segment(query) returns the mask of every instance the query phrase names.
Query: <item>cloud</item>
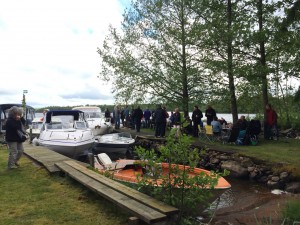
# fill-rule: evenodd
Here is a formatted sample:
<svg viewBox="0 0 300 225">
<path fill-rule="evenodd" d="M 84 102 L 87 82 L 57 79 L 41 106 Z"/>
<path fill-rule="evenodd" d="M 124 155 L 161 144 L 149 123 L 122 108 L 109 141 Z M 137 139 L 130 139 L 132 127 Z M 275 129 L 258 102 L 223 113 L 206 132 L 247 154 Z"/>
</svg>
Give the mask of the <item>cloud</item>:
<svg viewBox="0 0 300 225">
<path fill-rule="evenodd" d="M 63 95 L 59 96 L 66 99 L 76 100 L 74 99 L 83 99 L 98 100 L 100 103 L 101 101 L 102 100 L 111 100 L 113 99 L 112 95 L 109 95 L 101 93 L 99 88 L 91 86 L 92 85 L 86 84 L 84 89 L 76 92 Z"/>
<path fill-rule="evenodd" d="M 1 79 L 0 104 L 10 102 L 20 103 L 23 95 L 23 90 L 28 90 L 26 97 L 27 103 L 35 107 L 54 105 L 62 106 L 67 105 L 102 104 L 113 104 L 114 100 L 111 94 L 111 84 L 104 83 L 97 78 L 100 71 L 100 57 L 96 51 L 102 44 L 110 24 L 116 27 L 121 25 L 123 9 L 130 0 L 89 0 L 85 1 L 75 0 L 71 2 L 58 0 L 46 1 L 32 0 L 20 1 L 12 0 L 10 1 L 2 1 L 0 9 L 0 58 L 1 64 L 0 69 Z"/>
</svg>

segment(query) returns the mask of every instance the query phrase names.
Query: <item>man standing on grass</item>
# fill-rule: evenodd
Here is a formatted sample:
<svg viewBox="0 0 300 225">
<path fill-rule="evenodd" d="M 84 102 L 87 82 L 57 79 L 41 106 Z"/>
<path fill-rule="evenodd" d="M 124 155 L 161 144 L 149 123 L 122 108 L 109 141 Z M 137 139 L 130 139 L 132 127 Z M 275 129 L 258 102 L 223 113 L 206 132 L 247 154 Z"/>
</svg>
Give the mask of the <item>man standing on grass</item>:
<svg viewBox="0 0 300 225">
<path fill-rule="evenodd" d="M 194 109 L 192 114 L 193 128 L 193 135 L 194 137 L 198 137 L 199 131 L 198 126 L 199 128 L 201 121 L 201 117 L 202 119 L 203 115 L 201 111 L 198 106 L 194 106 Z"/>
</svg>

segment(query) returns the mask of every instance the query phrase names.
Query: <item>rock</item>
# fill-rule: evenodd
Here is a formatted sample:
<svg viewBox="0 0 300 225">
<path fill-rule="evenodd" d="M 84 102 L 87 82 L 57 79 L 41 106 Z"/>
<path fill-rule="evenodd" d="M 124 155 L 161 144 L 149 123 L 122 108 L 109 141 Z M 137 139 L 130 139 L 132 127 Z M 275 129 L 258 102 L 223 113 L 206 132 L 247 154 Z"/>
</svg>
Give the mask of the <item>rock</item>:
<svg viewBox="0 0 300 225">
<path fill-rule="evenodd" d="M 274 182 L 278 182 L 280 180 L 279 176 L 272 176 L 271 180 Z"/>
<path fill-rule="evenodd" d="M 221 161 L 220 160 L 216 158 L 213 158 L 209 161 L 213 164 L 217 164 Z"/>
<path fill-rule="evenodd" d="M 286 186 L 285 191 L 292 193 L 300 193 L 300 182 L 290 182 L 292 183 L 287 183 Z"/>
<path fill-rule="evenodd" d="M 226 221 L 220 220 L 218 221 L 217 221 L 213 224 L 216 225 L 231 225 L 232 223 Z"/>
<path fill-rule="evenodd" d="M 280 186 L 278 182 L 275 182 L 270 180 L 267 182 L 267 186 L 272 189 L 279 189 L 279 185 Z"/>
<path fill-rule="evenodd" d="M 249 178 L 250 177 L 252 179 L 254 179 L 257 175 L 258 174 L 254 171 L 250 172 Z"/>
<path fill-rule="evenodd" d="M 230 171 L 230 176 L 238 178 L 247 178 L 248 176 L 248 170 L 240 165 L 238 162 L 234 161 L 225 161 L 221 164 L 221 168 L 224 170 L 225 169 Z"/>
<path fill-rule="evenodd" d="M 248 167 L 248 172 L 253 172 L 255 169 L 255 167 L 250 167 L 252 166 Z"/>
<path fill-rule="evenodd" d="M 221 160 L 227 160 L 231 157 L 224 155 L 222 155 L 218 158 Z"/>
<path fill-rule="evenodd" d="M 252 160 L 248 158 L 244 158 L 243 160 L 242 158 L 241 165 L 241 166 L 246 167 L 246 168 L 252 166 L 253 164 Z"/>
<path fill-rule="evenodd" d="M 267 183 L 268 179 L 268 177 L 267 176 L 264 176 L 260 177 L 257 181 L 260 183 Z"/>
<path fill-rule="evenodd" d="M 262 165 L 260 165 L 259 168 L 259 170 L 267 174 L 268 175 L 273 172 L 270 171 L 270 168 L 266 166 Z"/>
<path fill-rule="evenodd" d="M 284 172 L 280 173 L 280 176 L 279 176 L 281 180 L 286 181 L 289 179 L 289 175 L 288 172 Z"/>
<path fill-rule="evenodd" d="M 263 174 L 270 175 L 272 174 L 272 171 L 270 170 L 269 170 L 262 171 L 265 173 Z"/>
</svg>

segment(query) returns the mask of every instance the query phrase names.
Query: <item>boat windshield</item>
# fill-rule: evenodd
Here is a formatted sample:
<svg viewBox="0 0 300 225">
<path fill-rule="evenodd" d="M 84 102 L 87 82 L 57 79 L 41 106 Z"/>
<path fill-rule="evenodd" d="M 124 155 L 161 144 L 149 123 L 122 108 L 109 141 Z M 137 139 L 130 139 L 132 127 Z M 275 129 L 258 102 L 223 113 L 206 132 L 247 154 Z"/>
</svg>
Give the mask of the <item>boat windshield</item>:
<svg viewBox="0 0 300 225">
<path fill-rule="evenodd" d="M 52 122 L 48 124 L 46 124 L 47 129 L 62 129 L 63 127 L 61 122 Z"/>
<path fill-rule="evenodd" d="M 99 112 L 85 112 L 85 117 L 88 118 L 101 118 L 101 113 Z"/>
<path fill-rule="evenodd" d="M 116 133 L 119 138 L 124 138 L 122 137 L 128 138 L 132 138 L 132 137 L 130 133 L 122 132 L 120 133 Z"/>
<path fill-rule="evenodd" d="M 31 128 L 34 129 L 41 129 L 41 128 L 43 124 L 42 122 L 32 122 Z"/>
<path fill-rule="evenodd" d="M 75 121 L 75 128 L 80 129 L 86 129 L 87 127 L 86 128 L 86 123 L 83 121 Z"/>
</svg>

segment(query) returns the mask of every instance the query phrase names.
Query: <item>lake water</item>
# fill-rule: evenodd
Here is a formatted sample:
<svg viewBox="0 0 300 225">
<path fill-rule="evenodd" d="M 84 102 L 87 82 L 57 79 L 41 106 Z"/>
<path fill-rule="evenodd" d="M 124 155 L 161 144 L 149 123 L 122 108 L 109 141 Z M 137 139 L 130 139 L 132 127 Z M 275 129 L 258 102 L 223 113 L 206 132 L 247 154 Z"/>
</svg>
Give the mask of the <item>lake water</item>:
<svg viewBox="0 0 300 225">
<path fill-rule="evenodd" d="M 224 118 L 227 122 L 231 122 L 233 121 L 232 116 L 232 114 L 226 113 L 228 114 L 218 113 L 217 112 L 217 116 L 220 120 L 220 118 Z M 245 116 L 247 120 L 251 120 L 251 119 L 255 118 L 256 114 L 249 114 L 243 113 L 245 114 L 238 114 L 238 118 L 241 118 L 239 117 L 243 115 Z M 205 119 L 206 121 L 206 116 L 205 118 L 204 114 L 202 119 Z M 191 114 L 192 116 L 192 113 Z"/>
<path fill-rule="evenodd" d="M 228 113 L 217 113 L 217 116 L 220 120 L 220 118 L 224 118 L 227 122 L 231 122 L 233 121 L 232 118 L 232 114 Z M 247 120 L 251 120 L 251 119 L 255 118 L 256 114 L 242 113 L 244 114 L 238 114 L 238 118 L 239 117 L 243 115 L 245 116 Z M 35 113 L 35 116 L 37 117 L 41 117 L 44 115 L 41 113 Z M 206 121 L 206 118 L 203 112 L 203 116 L 202 120 Z M 193 112 L 189 112 L 189 115 L 191 119 L 192 113 Z M 169 113 L 170 116 L 171 114 L 171 112 L 167 112 Z"/>
<path fill-rule="evenodd" d="M 233 122 L 232 115 L 233 114 L 227 113 L 217 113 L 218 120 L 219 119 L 224 118 L 226 121 L 231 123 Z M 256 114 L 242 113 L 244 114 L 238 114 L 238 118 L 241 118 L 239 117 L 243 115 L 245 116 L 247 120 L 251 120 L 251 119 L 255 118 Z M 206 121 L 205 113 L 203 113 L 203 116 L 202 121 Z M 189 112 L 190 119 L 192 116 L 192 112 Z M 170 111 L 169 114 L 170 116 Z"/>
</svg>

